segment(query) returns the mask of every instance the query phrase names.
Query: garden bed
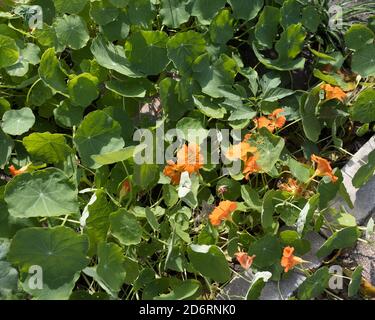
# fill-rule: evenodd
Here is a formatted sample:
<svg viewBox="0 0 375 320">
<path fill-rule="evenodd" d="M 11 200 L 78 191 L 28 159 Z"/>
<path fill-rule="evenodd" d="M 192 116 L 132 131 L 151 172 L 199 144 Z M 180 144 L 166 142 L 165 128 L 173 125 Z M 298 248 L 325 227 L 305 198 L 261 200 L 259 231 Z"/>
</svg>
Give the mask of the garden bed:
<svg viewBox="0 0 375 320">
<path fill-rule="evenodd" d="M 375 219 L 375 199 L 373 196 L 375 189 L 375 176 L 370 179 L 367 183 L 358 189 L 352 185 L 352 179 L 358 171 L 368 160 L 368 156 L 375 148 L 375 135 L 369 141 L 362 146 L 344 167 L 342 170 L 344 177 L 344 183 L 353 204 L 352 209 L 340 196 L 332 201 L 332 207 L 339 208 L 344 205 L 346 211 L 352 215 L 363 226 L 369 225 L 370 219 Z M 328 263 L 331 265 L 347 268 L 341 275 L 350 274 L 350 269 L 354 270 L 355 266 L 362 266 L 364 275 L 361 290 L 362 294 L 367 297 L 373 297 L 373 292 L 371 287 L 375 286 L 374 269 L 375 254 L 373 242 L 375 237 L 369 233 L 368 237 L 369 243 L 359 243 L 355 249 L 347 249 Z M 278 283 L 272 282 L 267 283 L 260 297 L 263 300 L 277 300 L 288 299 L 295 295 L 297 287 L 307 278 L 302 273 L 296 272 Z M 242 271 L 238 268 L 240 275 L 231 280 L 231 282 L 223 288 L 223 292 L 217 298 L 227 300 L 245 299 L 247 293 L 254 277 Z M 317 268 L 323 264 L 323 260 L 318 258 L 316 254 L 319 249 L 331 234 L 329 231 L 325 230 L 323 234 L 311 233 L 307 235 L 307 239 L 311 242 L 312 247 L 310 252 L 303 257 L 303 259 L 310 262 L 309 268 Z M 333 294 L 347 298 L 348 282 L 340 288 L 334 288 Z"/>
</svg>

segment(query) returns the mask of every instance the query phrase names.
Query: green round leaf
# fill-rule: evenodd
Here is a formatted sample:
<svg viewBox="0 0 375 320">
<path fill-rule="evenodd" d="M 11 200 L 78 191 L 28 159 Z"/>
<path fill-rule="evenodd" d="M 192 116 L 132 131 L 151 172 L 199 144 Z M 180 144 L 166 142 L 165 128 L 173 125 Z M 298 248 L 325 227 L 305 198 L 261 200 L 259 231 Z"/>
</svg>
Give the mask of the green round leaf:
<svg viewBox="0 0 375 320">
<path fill-rule="evenodd" d="M 266 283 L 271 277 L 272 273 L 265 271 L 267 272 L 258 272 L 255 274 L 250 286 L 246 295 L 246 300 L 256 300 L 259 298 Z"/>
<path fill-rule="evenodd" d="M 90 6 L 90 15 L 93 20 L 98 24 L 101 25 L 105 25 L 111 22 L 115 21 L 119 14 L 119 9 L 111 5 L 110 1 L 106 0 L 102 0 L 100 1 L 91 1 Z"/>
<path fill-rule="evenodd" d="M 256 258 L 254 260 L 254 265 L 262 268 L 264 267 L 268 267 L 276 263 L 280 263 L 281 256 L 282 250 L 280 242 L 276 236 L 268 234 L 251 244 L 248 251 L 250 255 L 256 255 Z"/>
<path fill-rule="evenodd" d="M 40 61 L 39 55 L 40 51 L 39 47 L 37 45 L 30 43 L 25 44 L 27 45 L 20 45 L 20 53 L 19 58 L 17 63 L 7 68 L 6 69 L 7 73 L 12 76 L 22 77 L 26 75 L 29 70 L 29 64 L 35 65 L 39 63 Z"/>
<path fill-rule="evenodd" d="M 186 32 L 181 32 L 170 38 L 167 44 L 168 52 L 168 56 L 173 62 L 177 69 L 181 72 L 188 72 L 191 67 L 194 60 L 199 56 L 205 52 L 206 48 L 206 43 L 203 36 L 201 34 L 194 31 L 188 31 Z"/>
<path fill-rule="evenodd" d="M 100 31 L 104 34 L 109 41 L 122 40 L 126 39 L 130 31 L 129 20 L 128 16 L 124 13 L 120 13 L 120 14 L 116 20 L 100 27 Z"/>
<path fill-rule="evenodd" d="M 156 164 L 149 164 L 145 163 L 140 165 L 136 164 L 134 168 L 134 183 L 138 186 L 144 190 L 146 190 L 150 189 L 154 186 L 155 186 L 159 179 L 160 173 L 160 169 L 158 165 Z"/>
<path fill-rule="evenodd" d="M 170 292 L 166 294 L 162 294 L 157 297 L 154 297 L 155 300 L 184 300 L 188 299 L 192 300 L 199 290 L 201 286 L 200 282 L 197 280 L 189 279 L 187 280 L 181 281 L 181 282 L 175 289 Z"/>
<path fill-rule="evenodd" d="M 74 138 L 74 142 L 82 159 L 83 163 L 91 168 L 98 168 L 102 165 L 95 163 L 91 156 L 105 154 L 114 151 L 118 151 L 124 147 L 124 141 L 121 135 L 121 127 L 119 123 L 115 121 L 103 111 L 98 110 L 90 113 L 84 119 L 78 128 Z"/>
<path fill-rule="evenodd" d="M 54 94 L 52 90 L 47 84 L 39 79 L 38 79 L 30 89 L 28 95 L 28 105 L 35 106 L 41 106 L 46 103 L 46 101 L 53 97 Z"/>
<path fill-rule="evenodd" d="M 74 126 L 76 126 L 82 121 L 83 117 L 84 107 L 74 106 L 67 100 L 63 100 L 57 108 L 55 108 L 53 112 L 56 123 L 61 126 L 71 128 Z"/>
<path fill-rule="evenodd" d="M 53 89 L 62 93 L 66 92 L 66 84 L 65 80 L 66 76 L 61 69 L 59 61 L 55 55 L 55 51 L 54 48 L 49 48 L 42 55 L 40 64 L 39 69 L 39 75 L 42 80 L 49 86 Z"/>
<path fill-rule="evenodd" d="M 291 157 L 288 157 L 288 159 L 286 162 L 293 176 L 297 178 L 300 182 L 304 183 L 308 182 L 308 181 L 310 177 L 310 168 L 306 165 L 296 160 Z"/>
<path fill-rule="evenodd" d="M 0 129 L 0 168 L 3 168 L 4 166 L 8 161 L 12 151 L 13 147 L 14 144 L 12 139 L 7 135 L 5 134 L 1 128 Z"/>
<path fill-rule="evenodd" d="M 281 34 L 280 38 L 276 43 L 275 47 L 279 55 L 278 60 L 282 61 L 283 60 L 287 60 L 296 58 L 303 48 L 304 42 L 306 36 L 306 32 L 304 31 L 301 23 L 297 24 L 293 24 L 288 26 L 285 31 Z"/>
<path fill-rule="evenodd" d="M 231 271 L 225 258 L 224 254 L 219 247 L 212 245 L 201 245 L 191 244 L 188 248 L 189 259 L 191 263 L 195 270 L 196 270 L 204 276 L 209 278 L 220 283 L 228 281 L 231 275 Z"/>
<path fill-rule="evenodd" d="M 88 31 L 85 21 L 80 16 L 72 15 L 65 15 L 62 17 L 56 19 L 55 26 L 56 35 L 59 42 L 63 45 L 71 48 L 77 50 L 83 48 L 87 43 L 90 37 Z"/>
<path fill-rule="evenodd" d="M 375 35 L 374 34 L 371 30 L 364 25 L 358 24 L 353 24 L 347 31 L 344 36 L 345 42 L 348 48 L 352 49 L 353 50 L 358 50 L 363 47 L 365 46 L 373 43 Z"/>
<path fill-rule="evenodd" d="M 257 191 L 253 188 L 252 188 L 248 185 L 242 185 L 241 188 L 241 195 L 247 206 L 253 210 L 254 210 L 260 213 L 262 210 L 262 202 Z"/>
<path fill-rule="evenodd" d="M 166 45 L 168 38 L 167 34 L 161 31 L 140 31 L 132 34 L 128 39 L 125 46 L 127 57 L 135 68 L 146 75 L 155 75 L 161 73 L 165 68 L 169 62 L 167 55 Z"/>
<path fill-rule="evenodd" d="M 35 121 L 35 116 L 30 108 L 25 107 L 18 110 L 10 110 L 5 112 L 2 119 L 3 123 L 2 124 L 2 128 L 4 132 L 13 135 L 20 135 L 28 131 L 34 125 Z"/>
<path fill-rule="evenodd" d="M 47 286 L 51 289 L 55 289 L 73 280 L 75 273 L 81 270 L 87 265 L 89 261 L 86 257 L 88 246 L 88 241 L 86 236 L 80 235 L 69 228 L 60 226 L 53 228 L 29 228 L 18 231 L 12 241 L 8 257 L 9 261 L 14 265 L 18 266 L 21 270 L 27 273 L 31 266 L 41 266 L 43 273 L 43 284 Z"/>
<path fill-rule="evenodd" d="M 302 9 L 302 19 L 301 21 L 304 26 L 305 27 L 311 32 L 316 32 L 320 23 L 321 23 L 321 15 L 319 12 L 318 8 L 312 5 L 308 5 Z"/>
<path fill-rule="evenodd" d="M 203 96 L 194 96 L 193 98 L 196 106 L 203 114 L 211 118 L 218 119 L 223 119 L 226 113 L 226 109 L 223 107 L 221 107 L 207 97 Z"/>
<path fill-rule="evenodd" d="M 11 109 L 11 106 L 8 100 L 2 97 L 0 99 L 0 116 L 1 116 L 7 111 Z"/>
<path fill-rule="evenodd" d="M 250 1 L 246 0 L 230 0 L 228 1 L 231 6 L 233 10 L 234 15 L 237 19 L 250 20 L 254 19 L 262 8 L 264 4 L 264 0 L 254 0 Z"/>
<path fill-rule="evenodd" d="M 364 46 L 358 50 L 354 53 L 353 52 L 352 63 L 352 71 L 358 73 L 363 77 L 366 77 L 375 75 L 375 46 L 374 44 L 370 44 L 365 46 Z"/>
<path fill-rule="evenodd" d="M 375 89 L 366 89 L 359 94 L 356 100 L 353 104 L 350 110 L 351 115 L 353 120 L 362 122 L 363 123 L 369 123 L 375 120 Z"/>
<path fill-rule="evenodd" d="M 143 26 L 141 27 L 147 28 L 153 19 L 155 18 L 156 14 L 152 7 L 152 2 L 149 0 L 139 0 L 135 1 L 130 1 L 128 7 L 128 16 L 131 23 L 131 24 L 138 25 Z"/>
<path fill-rule="evenodd" d="M 123 149 L 116 151 L 99 155 L 92 156 L 95 161 L 95 162 L 102 165 L 106 165 L 121 162 L 126 160 L 132 158 L 136 149 L 134 146 L 130 146 Z"/>
<path fill-rule="evenodd" d="M 54 0 L 53 2 L 57 12 L 62 13 L 76 14 L 82 11 L 83 9 L 89 1 L 90 0 L 68 0 L 70 1 L 62 0 Z"/>
<path fill-rule="evenodd" d="M 182 0 L 161 0 L 161 5 L 160 14 L 163 20 L 163 24 L 169 27 L 174 28 L 178 28 L 182 24 L 188 21 L 190 17 L 186 7 L 186 1 Z"/>
<path fill-rule="evenodd" d="M 366 183 L 373 177 L 375 170 L 375 149 L 368 154 L 368 159 L 367 163 L 361 166 L 358 170 L 353 177 L 352 182 L 353 186 L 357 188 L 359 188 Z"/>
<path fill-rule="evenodd" d="M 124 245 L 135 245 L 140 243 L 142 238 L 142 229 L 136 217 L 132 214 L 123 209 L 120 209 L 110 215 L 111 233 Z"/>
<path fill-rule="evenodd" d="M 72 153 L 71 148 L 67 145 L 65 137 L 61 134 L 52 134 L 48 132 L 43 133 L 34 133 L 28 136 L 23 139 L 23 144 L 30 155 L 35 159 L 48 163 L 60 163 L 66 160 L 67 156 Z"/>
<path fill-rule="evenodd" d="M 253 135 L 249 141 L 252 145 L 257 146 L 259 154 L 259 160 L 257 160 L 257 164 L 260 166 L 263 171 L 268 172 L 272 170 L 276 163 L 280 158 L 280 156 L 284 148 L 285 144 L 285 140 L 282 138 L 269 132 L 266 128 L 261 128 L 258 135 Z"/>
<path fill-rule="evenodd" d="M 96 59 L 97 63 L 101 66 L 108 69 L 113 70 L 124 75 L 131 77 L 139 77 L 140 75 L 139 73 L 131 68 L 130 63 L 126 57 L 123 49 L 121 46 L 117 46 L 107 42 L 102 36 L 99 36 L 92 41 L 91 50 L 92 53 Z"/>
<path fill-rule="evenodd" d="M 224 0 L 195 0 L 192 9 L 192 15 L 196 16 L 198 19 L 200 23 L 208 25 L 211 21 L 212 19 L 221 8 L 224 7 L 226 1 Z"/>
<path fill-rule="evenodd" d="M 232 99 L 238 99 L 238 94 L 232 89 L 233 82 L 238 70 L 238 66 L 236 61 L 225 54 L 222 54 L 218 60 L 213 64 L 210 63 L 208 55 L 203 55 L 196 59 L 194 63 L 193 69 L 195 73 L 195 78 L 199 83 L 202 88 L 202 92 L 214 98 L 226 97 Z"/>
<path fill-rule="evenodd" d="M 89 250 L 89 254 L 91 255 L 96 253 L 98 244 L 106 241 L 109 228 L 109 216 L 115 209 L 115 205 L 107 200 L 107 196 L 104 190 L 99 190 L 93 195 L 91 199 L 95 200 L 92 204 L 88 205 L 87 210 L 89 214 L 85 222 L 81 218 L 81 223 L 85 224 L 85 231 L 89 238 L 90 245 Z M 82 216 L 84 219 L 84 214 Z"/>
<path fill-rule="evenodd" d="M 101 279 L 112 291 L 117 293 L 120 289 L 125 279 L 124 256 L 122 248 L 117 245 L 113 243 L 100 243 L 98 246 L 98 259 L 99 261 L 96 270 L 97 274 Z"/>
<path fill-rule="evenodd" d="M 114 79 L 105 83 L 106 88 L 121 96 L 126 97 L 137 97 L 142 98 L 146 96 L 146 92 L 152 88 L 152 83 L 148 79 L 144 78 L 127 78 L 121 81 Z"/>
<path fill-rule="evenodd" d="M 19 49 L 16 44 L 15 40 L 7 36 L 1 35 L 0 36 L 0 68 L 3 68 L 8 67 L 13 65 L 18 61 L 19 57 Z"/>
<path fill-rule="evenodd" d="M 273 48 L 273 43 L 275 39 L 277 34 L 280 17 L 280 11 L 278 8 L 270 6 L 265 6 L 261 14 L 255 27 L 255 35 L 256 39 L 259 43 L 261 45 L 267 48 Z"/>
<path fill-rule="evenodd" d="M 230 40 L 233 36 L 233 22 L 234 20 L 230 12 L 230 10 L 226 9 L 224 9 L 215 16 L 212 22 L 209 27 L 210 37 L 213 43 L 220 44 L 224 44 Z"/>
<path fill-rule="evenodd" d="M 46 217 L 66 215 L 78 212 L 77 190 L 73 184 L 68 179 L 64 172 L 58 169 L 52 168 L 43 170 L 32 173 L 25 173 L 17 176 L 10 181 L 6 186 L 4 198 L 8 206 L 8 210 L 11 216 L 23 218 L 32 217 Z"/>
<path fill-rule="evenodd" d="M 285 29 L 289 27 L 290 25 L 299 23 L 301 20 L 301 7 L 300 3 L 296 0 L 286 0 L 287 1 L 284 1 L 281 10 L 280 8 L 281 19 L 280 23 L 283 27 Z"/>
<path fill-rule="evenodd" d="M 318 296 L 325 290 L 328 285 L 330 277 L 328 267 L 325 266 L 317 270 L 313 275 L 309 277 L 299 286 L 298 291 L 298 298 L 302 300 L 309 300 L 314 298 Z"/>
<path fill-rule="evenodd" d="M 360 231 L 358 230 L 357 226 L 353 227 L 347 227 L 340 230 L 336 232 L 331 236 L 327 240 L 319 249 L 317 252 L 317 256 L 320 258 L 323 258 L 329 255 L 333 250 L 345 248 L 349 247 L 354 246 L 357 240 L 360 235 Z"/>
<path fill-rule="evenodd" d="M 99 95 L 98 84 L 99 83 L 98 78 L 94 76 L 89 73 L 83 73 L 71 79 L 68 83 L 68 91 L 71 100 L 73 104 L 78 106 L 85 107 L 91 104 Z"/>
</svg>

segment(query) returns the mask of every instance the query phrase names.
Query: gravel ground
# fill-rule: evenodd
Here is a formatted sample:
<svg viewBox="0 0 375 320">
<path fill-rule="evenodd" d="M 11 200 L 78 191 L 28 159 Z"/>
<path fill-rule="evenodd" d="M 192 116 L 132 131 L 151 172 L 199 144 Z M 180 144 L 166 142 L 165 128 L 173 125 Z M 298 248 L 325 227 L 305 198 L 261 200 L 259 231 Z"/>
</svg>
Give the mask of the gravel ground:
<svg viewBox="0 0 375 320">
<path fill-rule="evenodd" d="M 343 10 L 343 18 L 344 22 L 352 23 L 359 22 L 367 22 L 370 16 L 375 15 L 375 4 L 374 0 L 356 0 L 352 1 L 344 0 L 330 0 L 329 3 L 329 8 L 335 5 L 342 6 Z"/>
</svg>

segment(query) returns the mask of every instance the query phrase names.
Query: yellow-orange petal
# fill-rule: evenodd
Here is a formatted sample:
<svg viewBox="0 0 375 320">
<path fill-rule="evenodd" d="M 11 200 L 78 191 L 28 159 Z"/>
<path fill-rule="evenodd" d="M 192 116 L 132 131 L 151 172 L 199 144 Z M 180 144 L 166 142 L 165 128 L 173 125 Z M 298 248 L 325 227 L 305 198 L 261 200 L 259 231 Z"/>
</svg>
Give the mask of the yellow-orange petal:
<svg viewBox="0 0 375 320">
<path fill-rule="evenodd" d="M 256 125 L 258 129 L 265 127 L 266 128 L 271 132 L 273 132 L 275 128 L 272 121 L 267 118 L 263 116 L 256 119 L 255 120 Z"/>
<path fill-rule="evenodd" d="M 219 204 L 212 212 L 209 216 L 210 221 L 213 226 L 217 226 L 220 225 L 223 220 L 230 220 L 231 218 L 231 213 L 235 211 L 237 208 L 237 203 L 232 201 L 226 200 L 225 201 L 221 201 Z"/>
<path fill-rule="evenodd" d="M 305 261 L 301 258 L 293 255 L 294 249 L 294 247 L 286 246 L 283 251 L 283 255 L 281 259 L 281 266 L 284 267 L 284 272 L 288 273 L 287 272 L 292 269 L 297 265 L 308 261 Z"/>
<path fill-rule="evenodd" d="M 256 162 L 258 158 L 258 155 L 256 154 L 252 156 L 251 156 L 246 160 L 245 165 L 243 170 L 243 174 L 244 174 L 246 179 L 249 179 L 249 175 L 253 173 L 259 172 L 261 169 Z"/>
<path fill-rule="evenodd" d="M 332 86 L 329 84 L 324 84 L 320 86 L 325 92 L 325 100 L 337 99 L 343 102 L 344 102 L 345 98 L 346 98 L 346 94 L 341 88 L 336 86 Z"/>
<path fill-rule="evenodd" d="M 252 147 L 249 143 L 243 141 L 230 147 L 226 153 L 226 157 L 230 160 L 235 160 L 240 159 L 243 161 L 247 160 L 248 153 L 252 153 L 256 151 L 257 149 L 256 147 Z"/>
<path fill-rule="evenodd" d="M 29 165 L 23 167 L 19 169 L 17 169 L 13 166 L 15 165 L 12 165 L 8 167 L 8 168 L 10 172 L 13 177 L 16 176 L 20 175 L 26 172 L 27 172 L 27 170 L 29 166 Z"/>
<path fill-rule="evenodd" d="M 334 184 L 338 179 L 338 177 L 333 174 L 333 170 L 329 162 L 325 159 L 320 157 L 313 154 L 311 157 L 311 160 L 317 164 L 317 169 L 316 167 L 315 175 L 320 176 L 329 176 Z"/>
<path fill-rule="evenodd" d="M 247 253 L 243 252 L 239 252 L 235 253 L 237 260 L 243 268 L 247 270 L 248 269 L 250 268 L 256 256 L 255 255 L 249 256 Z"/>
<path fill-rule="evenodd" d="M 184 166 L 178 165 L 171 161 L 166 162 L 169 163 L 165 167 L 163 171 L 164 175 L 169 177 L 171 178 L 171 182 L 173 185 L 177 185 L 179 184 L 181 175 L 184 170 Z"/>
<path fill-rule="evenodd" d="M 190 173 L 188 174 L 199 171 L 203 166 L 203 156 L 201 155 L 200 148 L 197 144 L 193 143 L 188 144 L 190 145 L 184 145 L 177 153 L 177 164 L 185 167 L 182 171 L 186 171 Z"/>
</svg>

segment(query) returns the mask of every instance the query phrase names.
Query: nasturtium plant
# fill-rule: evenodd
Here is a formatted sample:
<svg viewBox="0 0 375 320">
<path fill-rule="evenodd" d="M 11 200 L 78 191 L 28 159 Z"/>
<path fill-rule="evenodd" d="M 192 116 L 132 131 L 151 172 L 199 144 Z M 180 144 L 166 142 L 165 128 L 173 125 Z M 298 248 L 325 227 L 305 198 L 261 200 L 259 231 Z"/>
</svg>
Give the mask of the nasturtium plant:
<svg viewBox="0 0 375 320">
<path fill-rule="evenodd" d="M 0 35 L 1 54 L 0 55 L 0 67 L 2 68 L 9 67 L 13 65 L 18 61 L 19 57 L 19 49 L 16 43 L 16 41 L 8 36 L 4 35 Z"/>
<path fill-rule="evenodd" d="M 128 39 L 125 46 L 125 51 L 130 62 L 137 70 L 147 75 L 156 75 L 161 73 L 166 67 L 169 62 L 166 45 L 167 45 L 168 38 L 167 34 L 161 31 L 140 31 L 140 32 L 132 34 Z"/>
<path fill-rule="evenodd" d="M 56 55 L 54 48 L 50 48 L 43 53 L 38 71 L 40 79 L 47 85 L 52 89 L 63 94 L 67 92 L 66 79 L 66 75 L 63 71 L 61 67 L 60 63 Z"/>
<path fill-rule="evenodd" d="M 72 153 L 72 149 L 67 145 L 66 140 L 63 134 L 44 132 L 45 133 L 33 133 L 23 139 L 23 144 L 30 156 L 34 159 L 48 163 L 62 163 L 66 160 L 68 155 Z"/>
<path fill-rule="evenodd" d="M 353 153 L 375 133 L 375 52 L 374 19 L 358 22 L 347 21 L 345 12 L 341 26 L 333 24 L 327 1 L 213 0 L 25 0 L 3 2 L 0 6 L 0 299 L 150 299 L 154 300 L 217 299 L 226 295 L 228 283 L 236 276 L 246 282 L 242 300 L 264 299 L 264 294 L 290 280 L 295 291 L 285 298 L 306 299 L 363 297 L 366 272 L 359 265 L 349 269 L 340 258 L 342 250 L 350 250 L 358 241 L 369 242 L 374 232 L 373 220 L 361 227 L 347 209 L 355 207 L 349 192 L 368 183 L 375 174 L 375 151 L 364 158 L 361 168 L 350 178 L 342 169 Z M 339 293 L 329 287 L 331 264 L 343 264 L 347 292 Z M 32 286 L 34 275 L 42 274 L 42 286 Z M 326 237 L 318 246 L 313 240 L 319 234 Z"/>
<path fill-rule="evenodd" d="M 75 105 L 77 105 L 82 107 L 86 107 L 92 103 L 99 95 L 98 84 L 99 83 L 98 78 L 94 76 L 89 73 L 83 73 L 69 80 L 68 85 L 68 91 L 70 98 L 71 102 Z"/>
<path fill-rule="evenodd" d="M 87 115 L 83 120 L 77 129 L 76 135 L 74 137 L 74 142 L 81 157 L 84 163 L 91 167 L 100 167 L 100 164 L 95 163 L 95 161 L 92 156 L 99 155 L 114 151 L 118 151 L 124 146 L 124 142 L 121 136 L 121 129 L 120 124 L 104 112 L 105 111 L 98 110 Z"/>
<path fill-rule="evenodd" d="M 60 226 L 49 229 L 43 228 L 31 228 L 20 230 L 14 238 L 11 245 L 8 255 L 10 262 L 19 267 L 22 272 L 27 272 L 29 267 L 37 264 L 45 270 L 43 279 L 46 285 L 51 289 L 55 289 L 72 280 L 76 272 L 81 271 L 89 262 L 86 256 L 88 245 L 87 237 L 77 234 L 70 228 Z"/>
<path fill-rule="evenodd" d="M 69 47 L 76 50 L 83 48 L 86 44 L 90 38 L 86 24 L 86 23 L 82 17 L 74 15 L 65 15 L 60 18 L 56 19 L 54 28 L 55 28 L 57 39 L 63 46 Z"/>
<path fill-rule="evenodd" d="M 8 134 L 18 136 L 16 135 L 21 135 L 26 132 L 34 125 L 35 121 L 35 116 L 30 108 L 25 107 L 18 110 L 10 110 L 6 111 L 3 115 L 2 122 L 2 128 L 4 132 Z"/>
<path fill-rule="evenodd" d="M 36 172 L 23 174 L 16 177 L 6 186 L 4 197 L 8 207 L 9 214 L 14 217 L 39 217 L 58 216 L 77 213 L 78 209 L 78 204 L 77 191 L 74 185 L 68 178 L 63 171 L 55 168 L 50 168 Z"/>
</svg>

